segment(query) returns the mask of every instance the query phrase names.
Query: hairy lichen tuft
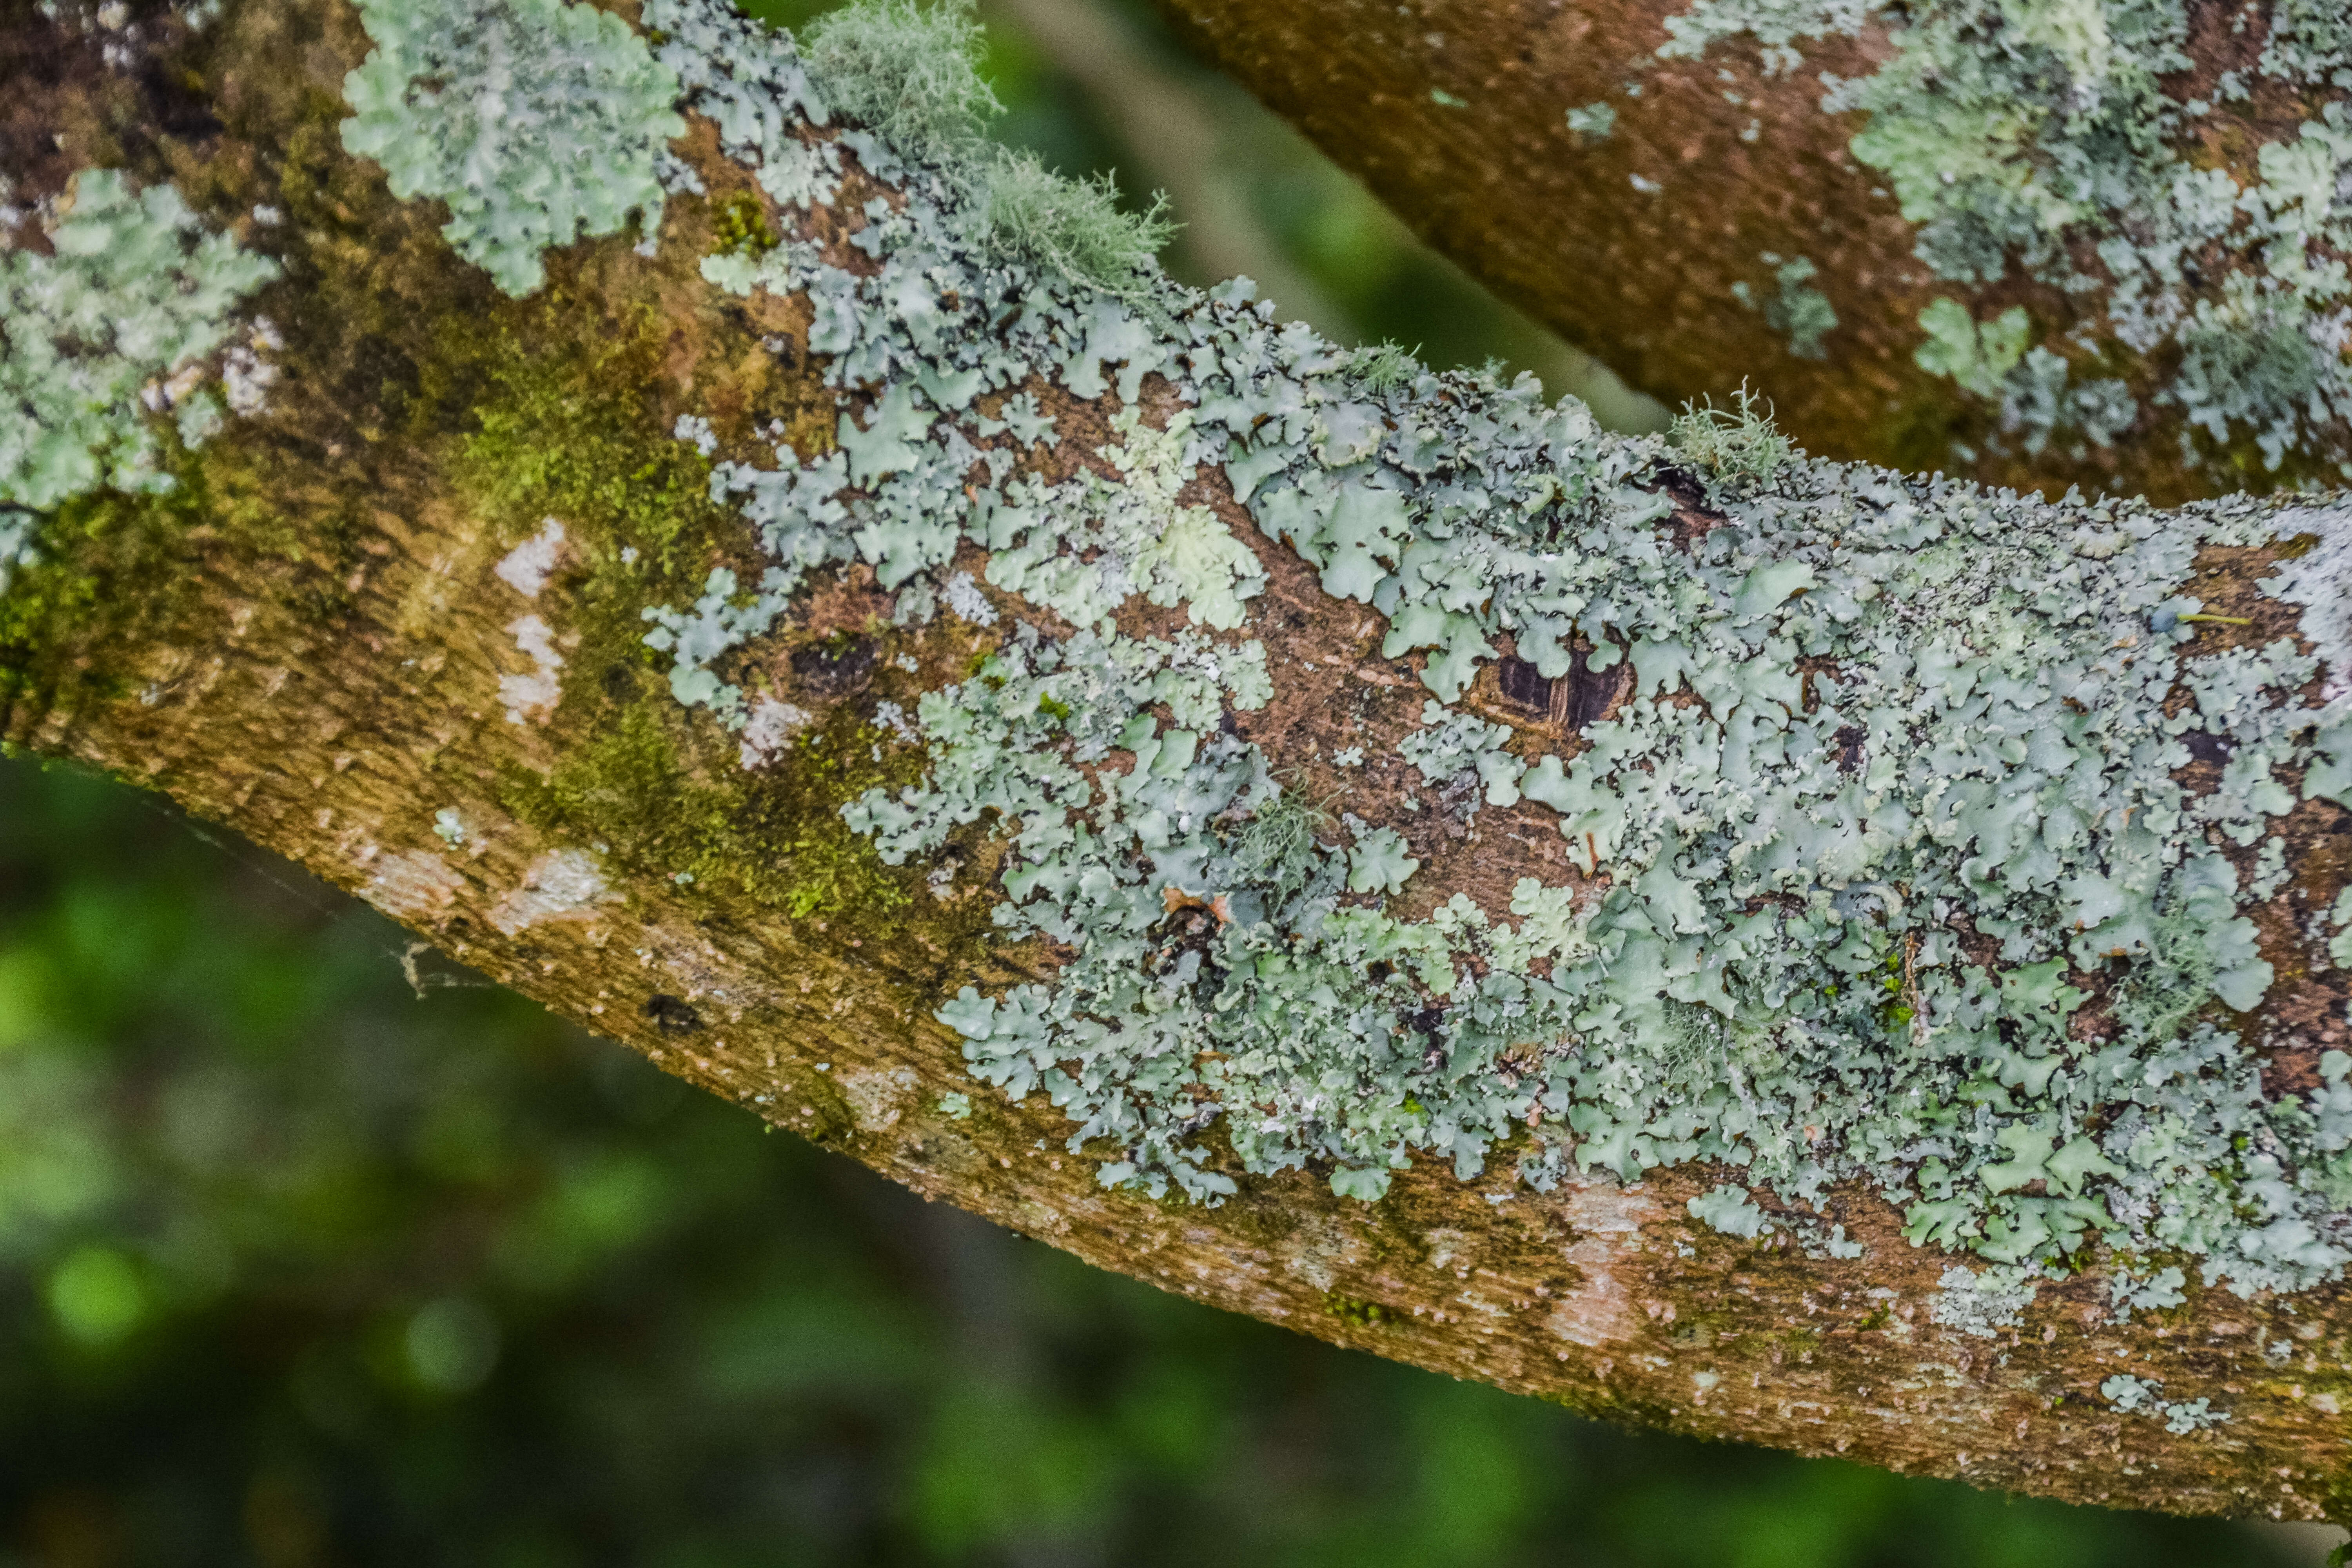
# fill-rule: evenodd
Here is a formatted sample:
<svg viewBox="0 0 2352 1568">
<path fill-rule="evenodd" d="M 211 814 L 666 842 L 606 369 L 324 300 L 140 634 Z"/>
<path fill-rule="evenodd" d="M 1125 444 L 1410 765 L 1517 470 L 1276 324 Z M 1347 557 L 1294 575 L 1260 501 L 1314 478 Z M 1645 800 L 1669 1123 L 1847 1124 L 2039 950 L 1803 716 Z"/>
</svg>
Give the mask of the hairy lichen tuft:
<svg viewBox="0 0 2352 1568">
<path fill-rule="evenodd" d="M 945 151 L 971 152 L 979 148 L 986 121 L 1002 111 L 1002 105 L 976 68 L 983 36 L 969 0 L 867 0 L 823 14 L 803 31 L 803 54 L 820 79 L 826 106 L 905 148 L 921 149 L 934 157 Z"/>
<path fill-rule="evenodd" d="M 1108 173 L 1090 180 L 1073 180 L 1048 169 L 1030 154 L 1013 154 L 995 159 L 987 170 L 984 209 L 991 237 L 1006 250 L 1035 266 L 1134 303 L 1148 299 L 1156 286 L 1156 256 L 1176 231 L 1163 195 L 1139 214 L 1119 208 L 1116 183 Z"/>
<path fill-rule="evenodd" d="M 1742 383 L 1731 409 L 1717 409 L 1709 398 L 1685 407 L 1669 426 L 1667 440 L 1688 460 L 1727 483 L 1765 485 L 1799 456 L 1792 442 L 1774 426 L 1769 404 L 1759 409 L 1759 400 Z"/>
</svg>

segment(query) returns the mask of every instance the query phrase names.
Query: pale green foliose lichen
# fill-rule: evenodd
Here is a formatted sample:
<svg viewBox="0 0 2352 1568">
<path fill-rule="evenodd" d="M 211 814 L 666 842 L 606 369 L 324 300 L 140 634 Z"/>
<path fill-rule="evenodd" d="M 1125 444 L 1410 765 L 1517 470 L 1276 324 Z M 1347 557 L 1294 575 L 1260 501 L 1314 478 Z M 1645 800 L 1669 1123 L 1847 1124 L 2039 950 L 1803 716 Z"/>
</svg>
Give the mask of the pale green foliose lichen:
<svg viewBox="0 0 2352 1568">
<path fill-rule="evenodd" d="M 2168 1431 L 2179 1436 L 2228 1422 L 2231 1417 L 2225 1412 L 2212 1410 L 2209 1396 L 2185 1402 L 2168 1402 L 2163 1399 L 2161 1381 L 2144 1379 L 2126 1373 L 2116 1373 L 2101 1382 L 2099 1392 L 2119 1413 L 2146 1415 L 2164 1419 Z"/>
<path fill-rule="evenodd" d="M 545 281 L 541 255 L 549 247 L 619 233 L 635 216 L 649 236 L 657 226 L 665 195 L 656 170 L 670 139 L 683 133 L 677 78 L 620 17 L 575 0 L 361 0 L 360 9 L 374 49 L 345 79 L 345 95 L 355 112 L 341 127 L 345 149 L 382 164 L 394 196 L 439 198 L 453 215 L 443 232 L 462 256 L 483 268 L 509 295 L 530 295 Z"/>
<path fill-rule="evenodd" d="M 837 451 L 716 463 L 712 494 L 739 507 L 773 563 L 754 597 L 719 579 L 692 613 L 659 613 L 690 700 L 726 709 L 710 667 L 824 563 L 867 564 L 913 620 L 933 613 L 959 550 L 986 551 L 988 584 L 1076 629 L 1059 637 L 1021 622 L 968 679 L 925 696 L 909 722 L 930 763 L 920 784 L 866 795 L 845 814 L 892 862 L 940 854 L 959 826 L 986 821 L 1007 836 L 998 924 L 1057 944 L 1055 979 L 943 1007 L 982 1080 L 1062 1106 L 1106 1182 L 1216 1198 L 1243 1173 L 1317 1165 L 1340 1194 L 1370 1198 L 1420 1150 L 1473 1178 L 1499 1152 L 1529 1184 L 1703 1161 L 1734 1172 L 1694 1212 L 1738 1234 L 1769 1222 L 1837 1257 L 1856 1247 L 1820 1215 L 1839 1183 L 1863 1181 L 1905 1209 L 1910 1237 L 1989 1263 L 1946 1279 L 1953 1321 L 1992 1326 L 2086 1244 L 2179 1258 L 2238 1290 L 2308 1286 L 2352 1261 L 2352 1058 L 2329 1052 L 2311 1094 L 2267 1099 L 2259 1058 L 2224 1010 L 2257 1006 L 2274 979 L 2247 914 L 2277 820 L 2305 797 L 2352 805 L 2352 703 L 2339 662 L 2285 639 L 2202 654 L 2187 582 L 2199 548 L 2317 534 L 2297 562 L 2339 558 L 2342 511 L 2239 500 L 2161 514 L 2138 502 L 2058 503 L 1803 458 L 1751 406 L 1706 421 L 1711 531 L 1685 537 L 1659 478 L 1673 448 L 1601 434 L 1580 405 L 1486 377 L 1367 363 L 1228 286 L 1203 296 L 1160 282 L 1141 306 L 995 242 L 968 144 L 889 145 L 856 124 L 823 137 L 813 103 L 835 95 L 792 46 L 703 0 L 648 0 L 667 59 L 747 167 L 836 173 L 845 150 L 894 182 L 904 200 L 867 204 L 855 273 L 788 238 L 756 287 L 804 290 L 841 415 Z M 1298 552 L 1332 594 L 1386 617 L 1385 658 L 1420 659 L 1434 703 L 1411 744 L 1416 764 L 1548 806 L 1584 879 L 1566 888 L 1521 878 L 1504 915 L 1457 893 L 1421 920 L 1394 910 L 1418 866 L 1394 826 L 1328 818 L 1281 784 L 1228 718 L 1269 699 L 1264 648 L 1246 631 L 1254 560 L 1228 531 L 1167 548 L 1185 481 L 1218 468 L 1264 534 Z M 1631 692 L 1572 745 L 1505 743 L 1454 705 L 1504 639 L 1543 677 L 1625 663 Z M 1120 408 L 1099 470 L 1050 482 L 1019 462 L 1051 430 L 1026 388 L 1038 376 Z M 1146 637 L 1119 624 L 1132 597 L 1185 606 L 1197 630 Z M 2210 789 L 2182 784 L 2191 732 L 2228 759 Z M 1137 401 L 1156 372 L 1181 406 L 1147 420 Z M 2304 639 L 2323 649 L 2332 609 L 2305 601 Z M 2293 573 L 2269 589 L 2291 604 L 2326 596 Z"/>
<path fill-rule="evenodd" d="M 1765 1214 L 1741 1188 L 1723 1183 L 1708 1192 L 1687 1200 L 1687 1211 L 1713 1229 L 1727 1235 L 1752 1239 L 1769 1232 L 1772 1228 Z"/>
<path fill-rule="evenodd" d="M 1953 380 L 1965 390 L 1988 398 L 1999 396 L 2004 379 L 2018 365 L 2032 340 L 2032 323 L 2022 307 L 2013 307 L 1989 322 L 1978 323 L 1959 301 L 1939 297 L 1922 309 L 1917 321 L 1927 337 L 1915 352 L 1915 360 L 1924 370 Z"/>
<path fill-rule="evenodd" d="M 1421 773 L 1425 783 L 1434 787 L 1459 779 L 1465 785 L 1475 784 L 1486 804 L 1508 807 L 1522 798 L 1518 784 L 1526 769 L 1522 761 L 1504 749 L 1511 732 L 1507 726 L 1481 720 L 1474 715 L 1449 710 L 1433 699 L 1423 705 L 1422 728 L 1400 742 L 1399 753 Z"/>
<path fill-rule="evenodd" d="M 2219 447 L 2250 440 L 2274 468 L 2294 447 L 2351 462 L 2352 369 L 2344 357 L 2352 314 L 2352 206 L 2341 194 L 2352 166 L 2352 109 L 2323 98 L 2352 84 L 2352 29 L 2327 0 L 2299 0 L 2272 7 L 2252 62 L 2222 71 L 2209 100 L 2186 97 L 2191 9 L 2185 0 L 1698 0 L 1668 26 L 1664 58 L 1694 58 L 1734 37 L 1755 38 L 1769 72 L 1795 70 L 1803 41 L 1884 26 L 1893 51 L 1870 75 L 1845 80 L 1824 74 L 1823 109 L 1867 116 L 1851 146 L 1859 161 L 1882 174 L 1917 232 L 1916 255 L 1941 279 L 1991 283 L 2014 268 L 2079 301 L 2069 321 L 2029 323 L 2021 309 L 1979 327 L 1952 300 L 1931 305 L 1920 362 L 2001 409 L 2001 440 L 2037 453 L 2057 438 L 2075 451 L 2116 441 L 2140 416 L 2130 388 L 2096 367 L 2119 353 L 2173 368 L 2151 393 Z M 2196 131 L 2218 104 L 2246 102 L 2264 89 L 2314 104 L 2293 133 L 2259 147 L 2250 184 L 2212 165 Z M 2258 23 L 2251 12 L 2236 16 L 2237 34 Z"/>
<path fill-rule="evenodd" d="M 2111 1321 L 2126 1322 L 2137 1311 L 2166 1310 L 2181 1305 L 2186 1300 L 2181 1289 L 2186 1283 L 2186 1275 L 2179 1267 L 2166 1266 L 2145 1279 L 2125 1269 L 2112 1275 L 2109 1281 L 2109 1297 L 2112 1306 Z"/>
<path fill-rule="evenodd" d="M 159 416 L 169 414 L 183 444 L 198 445 L 225 418 L 204 363 L 231 342 L 238 303 L 278 273 L 274 261 L 242 250 L 231 236 L 207 232 L 170 184 L 135 192 L 118 171 L 86 169 L 78 174 L 46 227 L 48 255 L 16 242 L 0 254 L 0 398 L 12 413 L 0 426 L 0 587 L 26 548 L 32 514 L 104 486 L 136 494 L 163 491 L 173 482 L 160 462 Z"/>
<path fill-rule="evenodd" d="M 1827 357 L 1824 339 L 1839 321 L 1831 301 L 1810 281 L 1820 274 L 1818 265 L 1803 256 L 1786 259 L 1772 252 L 1764 252 L 1761 260 L 1774 268 L 1775 293 L 1759 303 L 1752 286 L 1744 280 L 1733 283 L 1732 292 L 1744 307 L 1761 310 L 1768 326 L 1788 338 L 1789 352 L 1795 357 L 1818 360 Z"/>
<path fill-rule="evenodd" d="M 1931 1320 L 1953 1331 L 1979 1338 L 1991 1338 L 2018 1324 L 2038 1292 L 2041 1269 L 2015 1264 L 2002 1264 L 1980 1270 L 1957 1265 L 1945 1270 L 1938 1281 L 1939 1289 L 1929 1303 Z"/>
<path fill-rule="evenodd" d="M 1614 108 L 1603 101 L 1570 109 L 1566 112 L 1566 123 L 1570 131 L 1590 141 L 1596 142 L 1605 140 L 1613 131 L 1617 115 Z"/>
</svg>

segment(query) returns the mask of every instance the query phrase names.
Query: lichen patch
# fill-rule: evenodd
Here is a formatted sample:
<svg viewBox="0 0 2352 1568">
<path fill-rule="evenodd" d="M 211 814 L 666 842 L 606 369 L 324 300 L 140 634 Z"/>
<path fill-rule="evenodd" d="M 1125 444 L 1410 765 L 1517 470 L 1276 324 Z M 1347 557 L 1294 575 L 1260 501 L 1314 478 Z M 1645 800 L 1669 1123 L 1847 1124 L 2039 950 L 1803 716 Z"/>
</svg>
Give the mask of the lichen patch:
<svg viewBox="0 0 2352 1568">
<path fill-rule="evenodd" d="M 554 631 L 542 617 L 534 614 L 517 618 L 506 627 L 517 650 L 532 663 L 529 672 L 502 674 L 499 683 L 499 700 L 505 709 L 507 721 L 511 724 L 543 723 L 551 717 L 562 696 L 560 677 L 565 660 L 556 646 Z"/>
<path fill-rule="evenodd" d="M 1545 1322 L 1551 1334 L 1588 1349 L 1598 1349 L 1640 1337 L 1650 1328 L 1631 1279 L 1643 1228 L 1664 1217 L 1664 1208 L 1646 1194 L 1627 1190 L 1609 1182 L 1575 1184 L 1567 1194 L 1562 1215 L 1575 1237 L 1562 1250 L 1563 1258 L 1577 1270 L 1577 1279 L 1560 1292 Z"/>
<path fill-rule="evenodd" d="M 545 852 L 529 863 L 520 885 L 502 896 L 488 915 L 490 925 L 509 938 L 546 921 L 592 919 L 596 907 L 613 894 L 597 859 L 586 851 L 568 848 Z"/>
<path fill-rule="evenodd" d="M 567 534 L 562 523 L 552 517 L 546 519 L 540 531 L 509 552 L 493 569 L 495 574 L 525 598 L 535 600 L 567 553 Z"/>
<path fill-rule="evenodd" d="M 372 904 L 399 920 L 426 923 L 446 914 L 469 886 L 463 875 L 450 867 L 437 851 L 387 851 L 373 858 L 362 894 Z"/>
</svg>

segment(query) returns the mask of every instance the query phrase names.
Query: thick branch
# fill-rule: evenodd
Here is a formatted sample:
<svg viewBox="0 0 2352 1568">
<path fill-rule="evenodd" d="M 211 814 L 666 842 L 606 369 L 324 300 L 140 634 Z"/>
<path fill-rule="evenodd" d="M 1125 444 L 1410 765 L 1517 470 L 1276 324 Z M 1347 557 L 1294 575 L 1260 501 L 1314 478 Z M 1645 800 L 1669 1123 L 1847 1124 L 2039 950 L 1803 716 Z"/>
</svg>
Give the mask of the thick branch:
<svg viewBox="0 0 2352 1568">
<path fill-rule="evenodd" d="M 168 491 L 137 467 L 47 496 L 0 618 L 7 738 L 143 782 L 355 891 L 488 973 L 772 1121 L 1097 1264 L 1353 1346 L 1616 1416 L 2089 1501 L 2307 1518 L 2347 1509 L 2340 1151 L 2344 974 L 2327 963 L 2347 873 L 2341 510 L 2060 508 L 1800 459 L 1751 422 L 1684 451 L 1601 437 L 1575 406 L 1329 345 L 1159 282 L 1104 213 L 971 142 L 934 25 L 828 37 L 820 69 L 680 0 L 647 7 L 683 83 L 662 84 L 637 40 L 542 5 L 420 6 L 412 76 L 337 0 L 247 0 L 199 35 L 158 14 L 128 38 L 16 19 L 0 58 L 67 62 L 18 81 L 18 122 L 62 131 L 61 158 L 16 163 L 17 200 L 62 195 L 74 169 L 116 163 L 278 268 L 150 399 L 183 410 L 209 386 L 247 413 L 217 428 L 125 403 L 106 439 L 150 442 Z M 376 143 L 429 192 L 439 136 L 480 132 L 457 17 L 576 29 L 501 91 L 543 134 L 483 153 L 488 184 L 404 202 L 345 143 L 346 95 L 406 135 Z M 157 234 L 84 175 L 68 211 L 20 225 L 12 266 L 89 289 L 89 224 Z M 656 244 L 517 245 L 642 163 L 666 185 Z M 56 351 L 87 376 L 140 350 L 85 335 Z M 927 96 L 905 97 L 904 60 L 940 66 Z M 658 166 L 673 90 L 688 117 Z"/>
</svg>

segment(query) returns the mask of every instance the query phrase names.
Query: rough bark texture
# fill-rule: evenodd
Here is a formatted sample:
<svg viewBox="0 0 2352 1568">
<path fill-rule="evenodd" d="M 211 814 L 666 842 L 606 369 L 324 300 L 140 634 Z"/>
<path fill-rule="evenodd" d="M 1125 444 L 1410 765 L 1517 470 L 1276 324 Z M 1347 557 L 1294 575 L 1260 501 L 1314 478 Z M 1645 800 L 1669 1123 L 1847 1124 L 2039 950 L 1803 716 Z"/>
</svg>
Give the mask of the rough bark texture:
<svg viewBox="0 0 2352 1568">
<path fill-rule="evenodd" d="M 1490 1205 L 1508 1169 L 1470 1184 L 1421 1159 L 1374 1205 L 1336 1197 L 1318 1173 L 1250 1179 L 1220 1208 L 1104 1190 L 1056 1110 L 976 1090 L 936 1005 L 967 983 L 990 990 L 1051 972 L 1052 952 L 1000 942 L 983 889 L 942 902 L 846 832 L 837 807 L 912 765 L 874 746 L 873 701 L 913 698 L 967 669 L 978 635 L 960 621 L 896 631 L 862 568 L 824 577 L 754 654 L 772 687 L 819 716 L 788 763 L 756 776 L 735 765 L 736 739 L 671 700 L 636 610 L 690 597 L 710 563 L 750 558 L 741 521 L 710 506 L 668 432 L 688 405 L 830 429 L 835 404 L 806 353 L 804 301 L 729 299 L 695 275 L 726 200 L 673 202 L 658 258 L 610 240 L 554 254 L 543 294 L 509 300 L 448 250 L 431 204 L 401 204 L 338 143 L 341 80 L 368 47 L 353 12 L 333 0 L 243 5 L 200 38 L 157 16 L 142 70 L 107 70 L 100 42 L 15 9 L 0 33 L 11 102 L 0 145 L 22 198 L 56 193 L 71 166 L 109 160 L 178 184 L 221 222 L 275 205 L 284 220 L 256 237 L 286 268 L 257 301 L 286 339 L 270 412 L 215 437 L 168 498 L 89 495 L 62 509 L 64 552 L 21 575 L 0 611 L 0 735 L 158 790 L 378 905 L 462 961 L 783 1128 L 1095 1264 L 1339 1343 L 1622 1419 L 2089 1502 L 2297 1519 L 2352 1513 L 2343 1406 L 2352 1400 L 2352 1296 L 2340 1287 L 2253 1302 L 2207 1290 L 2186 1310 L 2115 1326 L 2093 1279 L 2047 1286 L 2022 1328 L 1989 1340 L 1955 1334 L 1927 1313 L 1948 1256 L 1904 1244 L 1901 1211 L 1860 1187 L 1837 1198 L 1866 1263 L 1717 1234 L 1685 1208 L 1719 1173 L 1681 1169 L 1631 1187 L 1598 1177 Z M 1424 695 L 1405 666 L 1379 658 L 1379 616 L 1328 598 L 1290 552 L 1255 534 L 1219 478 L 1198 489 L 1269 567 L 1260 619 L 1282 668 L 1276 704 L 1241 723 L 1283 762 L 1305 766 L 1322 716 L 1372 688 L 1377 726 L 1402 734 Z M 1427 838 L 1416 898 L 1496 891 L 1565 849 L 1557 832 L 1494 812 L 1474 842 Z M 1765 358 L 1684 306 L 1654 269 L 1625 268 L 1661 367 Z M 2228 1426 L 2180 1436 L 2082 1394 L 2120 1368 L 2230 1405 Z M 500 680 L 532 671 L 510 628 L 527 612 L 558 626 L 567 697 L 546 724 L 509 722 Z M 584 542 L 633 541 L 635 576 L 595 548 L 562 556 L 533 594 L 492 569 L 553 511 Z M 1790 209 L 1841 210 L 1843 170 L 1828 148 L 1787 153 Z M 2209 605 L 2273 612 L 2246 587 L 2270 563 L 2250 551 L 2199 585 Z M 1067 466 L 1103 437 L 1107 413 L 1052 388 Z M 1534 175 L 1527 157 L 1466 140 L 1415 179 L 1494 159 L 1496 189 Z M 2343 828 L 2330 818 L 2300 848 L 2305 877 L 2343 881 Z M 681 145 L 719 193 L 740 189 L 699 121 Z M 1528 250 L 1524 285 L 1612 274 Z M 1299 61 L 1370 37 L 1323 19 Z M 609 880 L 583 888 L 563 857 L 593 846 Z M 1700 139 L 1684 164 L 1697 177 L 1717 151 Z M 871 192 L 853 179 L 828 224 Z M 972 1089 L 968 1119 L 941 1108 L 956 1089 Z M 977 829 L 966 847 L 978 873 L 992 852 Z"/>
<path fill-rule="evenodd" d="M 2115 446 L 2000 452 L 1999 400 L 1972 399 L 1916 363 L 1921 310 L 1938 298 L 1956 298 L 1980 321 L 2021 306 L 2047 335 L 2095 318 L 2100 293 L 2084 300 L 2011 268 L 1995 282 L 1974 284 L 1937 277 L 1914 251 L 1917 238 L 1883 171 L 1864 165 L 1851 145 L 1866 115 L 1824 112 L 1822 77 L 1865 78 L 1892 54 L 1881 20 L 1854 36 L 1801 41 L 1802 65 L 1775 69 L 1753 37 L 1729 37 L 1695 58 L 1657 57 L 1690 0 L 1313 0 L 1272 6 L 1235 0 L 1160 0 L 1187 38 L 1364 181 L 1433 247 L 1670 407 L 1706 397 L 1724 405 L 1745 382 L 1769 396 L 1780 425 L 1815 453 L 2057 493 L 2070 485 L 2169 501 L 2315 475 L 2333 481 L 2339 430 L 2278 465 L 2240 440 L 2183 461 L 2180 412 L 2146 405 L 2179 363 L 2171 343 L 2144 359 L 2103 336 L 2098 359 L 2144 395 L 2140 419 Z M 2330 94 L 2275 89 L 2203 118 L 2189 162 L 2251 186 L 2262 149 L 2286 141 Z M 2264 29 L 2230 31 L 2235 11 L 2191 5 L 2190 69 L 2163 79 L 2175 101 L 2208 93 L 2223 69 L 2250 71 Z M 1766 319 L 1777 261 L 1804 257 L 1838 319 L 1813 358 L 1792 352 L 1790 334 Z M 2252 259 L 2218 245 L 2200 256 L 2211 293 Z M 1599 102 L 1614 109 L 1614 129 L 1597 135 L 1572 129 L 1568 111 Z"/>
</svg>

